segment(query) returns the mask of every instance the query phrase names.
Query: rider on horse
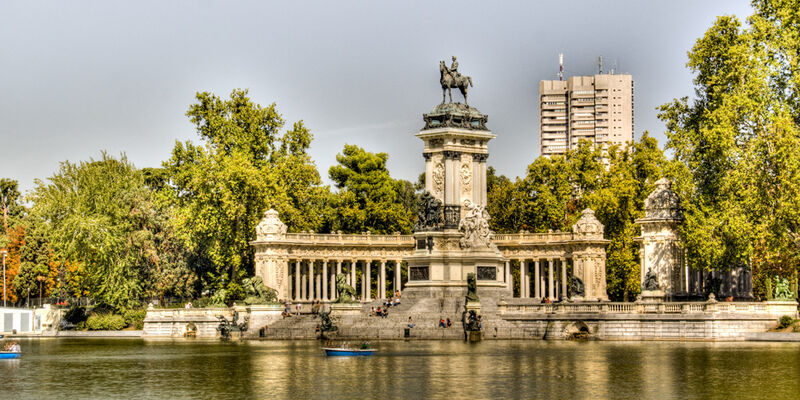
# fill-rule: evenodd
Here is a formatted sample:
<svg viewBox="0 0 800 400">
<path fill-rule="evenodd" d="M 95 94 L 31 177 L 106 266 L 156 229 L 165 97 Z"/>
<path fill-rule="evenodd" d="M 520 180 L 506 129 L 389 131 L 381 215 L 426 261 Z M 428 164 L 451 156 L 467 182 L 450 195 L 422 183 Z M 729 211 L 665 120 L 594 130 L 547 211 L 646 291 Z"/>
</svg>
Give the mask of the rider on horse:
<svg viewBox="0 0 800 400">
<path fill-rule="evenodd" d="M 450 56 L 452 57 L 452 61 L 451 65 L 450 72 L 454 80 L 455 81 L 459 80 L 458 79 L 461 75 L 458 71 L 458 64 L 456 56 Z"/>
</svg>

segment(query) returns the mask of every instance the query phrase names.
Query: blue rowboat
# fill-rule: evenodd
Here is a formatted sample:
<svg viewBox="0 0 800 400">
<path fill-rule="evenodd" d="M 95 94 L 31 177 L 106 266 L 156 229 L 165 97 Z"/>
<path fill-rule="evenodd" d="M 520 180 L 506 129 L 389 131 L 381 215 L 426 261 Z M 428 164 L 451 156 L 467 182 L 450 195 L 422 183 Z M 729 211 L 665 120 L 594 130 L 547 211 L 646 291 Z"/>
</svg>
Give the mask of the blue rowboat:
<svg viewBox="0 0 800 400">
<path fill-rule="evenodd" d="M 0 359 L 16 359 L 20 357 L 20 353 L 18 352 L 0 351 Z"/>
<path fill-rule="evenodd" d="M 372 355 L 377 352 L 377 349 L 363 349 L 341 348 L 322 348 L 325 350 L 326 356 L 367 356 Z"/>
</svg>

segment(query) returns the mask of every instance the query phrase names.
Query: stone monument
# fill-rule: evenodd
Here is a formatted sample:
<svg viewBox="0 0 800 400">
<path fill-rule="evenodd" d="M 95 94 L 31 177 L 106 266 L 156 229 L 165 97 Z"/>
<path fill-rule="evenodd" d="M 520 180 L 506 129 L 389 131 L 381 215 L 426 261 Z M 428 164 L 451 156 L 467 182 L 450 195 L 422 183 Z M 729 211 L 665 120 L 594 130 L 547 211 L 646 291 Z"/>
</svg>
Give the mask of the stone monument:
<svg viewBox="0 0 800 400">
<path fill-rule="evenodd" d="M 650 291 L 659 291 L 663 293 L 652 293 L 663 297 L 672 298 L 678 296 L 684 296 L 688 295 L 687 272 L 684 266 L 684 251 L 678 235 L 678 227 L 683 219 L 678 197 L 676 193 L 671 190 L 671 181 L 665 178 L 656 181 L 656 189 L 645 199 L 645 218 L 637 219 L 635 223 L 641 226 L 641 237 L 637 238 L 640 243 L 641 284 L 644 292 L 649 273 L 653 274 L 651 278 L 654 282 L 649 284 L 656 287 Z"/>
<path fill-rule="evenodd" d="M 488 223 L 490 217 L 487 210 L 486 163 L 488 156 L 488 142 L 496 136 L 486 128 L 487 116 L 466 104 L 466 91 L 464 88 L 465 104 L 451 102 L 439 104 L 422 117 L 426 125 L 415 135 L 423 141 L 424 147 L 426 193 L 420 205 L 420 212 L 414 235 L 416 245 L 414 254 L 404 259 L 409 265 L 409 280 L 406 286 L 412 298 L 418 295 L 425 297 L 461 297 L 465 294 L 468 273 L 475 274 L 478 289 L 499 292 L 508 292 L 507 286 L 503 280 L 505 258 L 491 241 L 492 237 Z M 471 78 L 457 74 L 457 64 L 454 57 L 454 67 L 449 69 L 441 62 L 442 85 L 462 85 L 465 80 L 471 83 Z"/>
<path fill-rule="evenodd" d="M 573 251 L 573 275 L 582 285 L 583 295 L 576 294 L 576 300 L 599 301 L 609 301 L 606 288 L 605 252 L 595 247 L 588 246 L 584 249 Z M 603 241 L 604 227 L 596 217 L 594 211 L 588 208 L 583 210 L 580 219 L 572 226 L 575 243 Z"/>
<path fill-rule="evenodd" d="M 289 299 L 289 274 L 286 251 L 282 248 L 270 248 L 264 250 L 256 256 L 255 265 L 255 276 L 260 277 L 264 285 L 275 290 L 278 299 Z M 256 228 L 256 241 L 263 242 L 268 240 L 280 242 L 284 239 L 287 231 L 287 226 L 279 219 L 278 212 L 273 209 L 266 211 L 264 216 Z"/>
</svg>

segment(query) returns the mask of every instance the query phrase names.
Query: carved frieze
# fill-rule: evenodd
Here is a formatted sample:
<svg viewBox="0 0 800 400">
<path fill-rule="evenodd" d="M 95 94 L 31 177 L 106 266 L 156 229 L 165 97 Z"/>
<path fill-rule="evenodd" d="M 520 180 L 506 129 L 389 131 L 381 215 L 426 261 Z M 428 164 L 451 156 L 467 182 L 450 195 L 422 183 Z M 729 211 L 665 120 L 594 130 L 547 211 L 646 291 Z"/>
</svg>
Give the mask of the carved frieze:
<svg viewBox="0 0 800 400">
<path fill-rule="evenodd" d="M 472 168 L 471 163 L 462 163 L 460 167 L 460 174 L 462 193 L 471 193 L 472 189 Z"/>
<path fill-rule="evenodd" d="M 437 197 L 442 197 L 444 191 L 445 177 L 445 168 L 442 162 L 437 162 L 435 165 L 432 176 L 433 181 L 433 185 L 434 195 Z"/>
</svg>

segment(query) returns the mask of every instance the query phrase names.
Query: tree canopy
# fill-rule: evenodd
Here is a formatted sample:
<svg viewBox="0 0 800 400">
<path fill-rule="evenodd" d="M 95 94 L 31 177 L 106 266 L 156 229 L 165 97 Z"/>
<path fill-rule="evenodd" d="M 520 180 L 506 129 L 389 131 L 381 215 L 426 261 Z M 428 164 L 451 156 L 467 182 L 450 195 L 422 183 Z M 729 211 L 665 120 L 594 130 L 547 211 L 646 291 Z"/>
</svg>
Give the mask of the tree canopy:
<svg viewBox="0 0 800 400">
<path fill-rule="evenodd" d="M 335 203 L 335 220 L 332 225 L 332 229 L 352 233 L 368 231 L 375 233 L 387 234 L 395 232 L 410 233 L 415 221 L 413 194 L 413 186 L 408 182 L 392 179 L 386 166 L 388 158 L 387 153 L 372 153 L 354 145 L 345 145 L 343 152 L 336 157 L 338 164 L 329 168 L 329 176 L 339 190 Z"/>
<path fill-rule="evenodd" d="M 758 0 L 753 2 L 755 13 L 749 17 L 745 26 L 734 16 L 720 16 L 690 51 L 687 65 L 695 74 L 695 97 L 676 99 L 660 107 L 660 118 L 667 123 L 668 148 L 674 152 L 676 165 L 672 167 L 678 191 L 685 209 L 685 222 L 680 228 L 690 265 L 698 269 L 725 269 L 745 265 L 751 266 L 757 279 L 756 291 L 763 294 L 763 281 L 772 274 L 790 275 L 796 270 L 800 255 L 800 156 L 797 151 L 800 140 L 798 125 L 800 121 L 800 20 L 797 1 Z"/>
</svg>

